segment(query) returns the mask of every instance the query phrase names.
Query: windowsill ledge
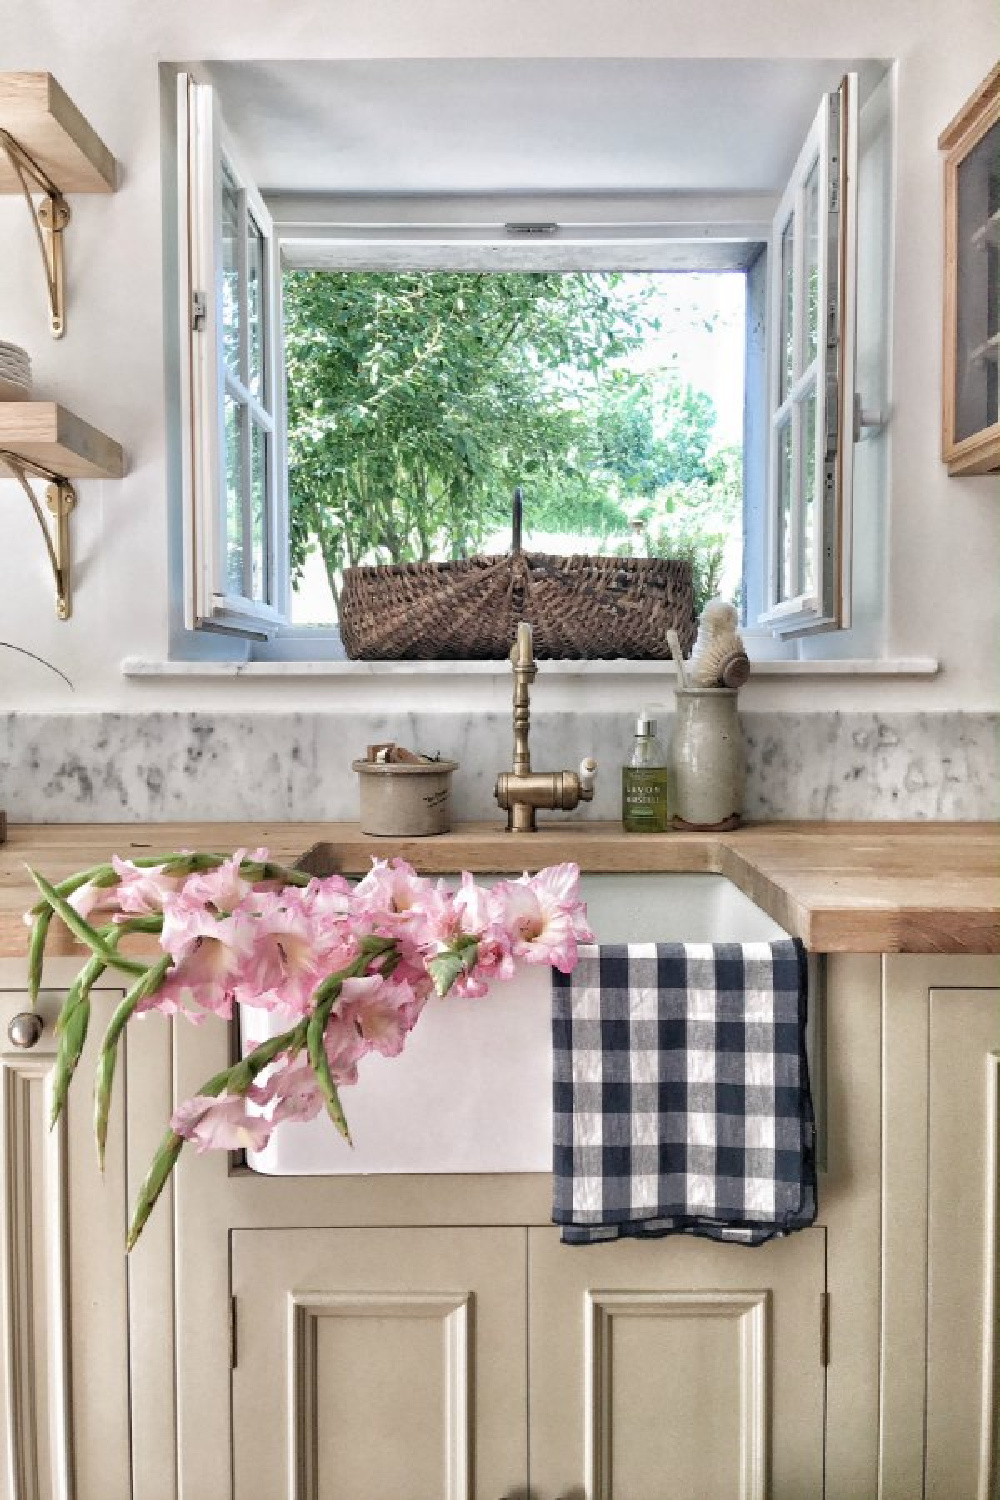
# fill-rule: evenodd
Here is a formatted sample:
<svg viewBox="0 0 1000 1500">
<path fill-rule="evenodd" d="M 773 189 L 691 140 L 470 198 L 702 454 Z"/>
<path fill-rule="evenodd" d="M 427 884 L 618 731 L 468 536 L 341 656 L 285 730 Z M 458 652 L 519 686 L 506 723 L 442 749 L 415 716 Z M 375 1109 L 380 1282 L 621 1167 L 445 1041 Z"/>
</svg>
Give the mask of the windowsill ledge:
<svg viewBox="0 0 1000 1500">
<path fill-rule="evenodd" d="M 382 677 L 415 678 L 447 675 L 451 677 L 510 678 L 510 667 L 506 662 L 477 660 L 387 661 L 314 660 L 236 662 L 232 661 L 154 660 L 133 657 L 122 660 L 122 676 L 131 679 L 161 678 L 258 679 Z M 881 659 L 765 660 L 753 662 L 753 677 L 839 677 L 926 678 L 936 676 L 940 669 L 938 661 L 932 658 Z M 636 678 L 676 674 L 674 664 L 668 660 L 543 660 L 539 665 L 546 674 L 570 678 L 617 676 Z"/>
</svg>

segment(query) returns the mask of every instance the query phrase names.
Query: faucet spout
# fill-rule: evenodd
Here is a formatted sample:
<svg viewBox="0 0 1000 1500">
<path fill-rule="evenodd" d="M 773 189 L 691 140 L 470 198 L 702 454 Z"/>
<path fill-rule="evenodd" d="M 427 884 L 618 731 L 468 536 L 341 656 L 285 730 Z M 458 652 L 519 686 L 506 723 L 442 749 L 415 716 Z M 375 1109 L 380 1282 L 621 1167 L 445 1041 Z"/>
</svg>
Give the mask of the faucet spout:
<svg viewBox="0 0 1000 1500">
<path fill-rule="evenodd" d="M 530 688 L 537 675 L 530 622 L 520 622 L 510 655 L 514 678 L 513 703 L 513 769 L 499 774 L 495 788 L 495 797 L 500 807 L 507 812 L 507 830 L 517 832 L 533 832 L 537 830 L 536 815 L 538 809 L 573 810 L 580 802 L 593 800 L 597 763 L 590 757 L 583 760 L 578 771 L 534 772 L 531 767 L 530 742 Z"/>
</svg>

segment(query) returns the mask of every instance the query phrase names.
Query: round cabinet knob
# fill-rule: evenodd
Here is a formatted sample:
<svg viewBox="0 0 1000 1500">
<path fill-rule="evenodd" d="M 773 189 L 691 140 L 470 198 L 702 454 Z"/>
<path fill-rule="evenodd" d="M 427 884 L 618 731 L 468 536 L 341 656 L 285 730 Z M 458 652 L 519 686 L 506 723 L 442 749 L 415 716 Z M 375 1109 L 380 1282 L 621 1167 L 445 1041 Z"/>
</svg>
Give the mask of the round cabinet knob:
<svg viewBox="0 0 1000 1500">
<path fill-rule="evenodd" d="M 29 1049 L 35 1046 L 41 1038 L 44 1028 L 42 1017 L 37 1012 L 20 1012 L 13 1017 L 9 1024 L 8 1031 L 9 1040 L 13 1046 L 23 1049 Z"/>
</svg>

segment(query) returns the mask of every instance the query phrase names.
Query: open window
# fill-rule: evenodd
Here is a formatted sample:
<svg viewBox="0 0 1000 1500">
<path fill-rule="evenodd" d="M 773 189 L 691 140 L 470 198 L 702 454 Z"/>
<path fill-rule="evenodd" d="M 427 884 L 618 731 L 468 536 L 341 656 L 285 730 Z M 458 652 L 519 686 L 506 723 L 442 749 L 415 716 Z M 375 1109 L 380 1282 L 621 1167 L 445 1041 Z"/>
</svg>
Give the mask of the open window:
<svg viewBox="0 0 1000 1500">
<path fill-rule="evenodd" d="M 179 116 L 181 319 L 187 342 L 182 367 L 184 415 L 185 625 L 266 637 L 283 620 L 287 589 L 287 538 L 282 415 L 284 380 L 280 359 L 280 278 L 277 274 L 278 255 L 270 215 L 225 135 L 212 88 L 183 73 L 179 78 Z"/>
<path fill-rule="evenodd" d="M 770 413 L 767 500 L 767 606 L 759 622 L 786 637 L 846 628 L 850 624 L 853 449 L 854 437 L 855 242 L 857 207 L 857 77 L 851 73 L 822 101 L 774 218 L 770 245 L 769 408 Z"/>
<path fill-rule="evenodd" d="M 299 196 L 275 187 L 270 197 L 278 231 L 219 115 L 215 86 L 179 73 L 180 291 L 183 408 L 184 621 L 187 631 L 218 631 L 269 644 L 252 647 L 263 657 L 341 654 L 333 617 L 293 610 L 292 562 L 301 573 L 303 463 L 295 461 L 291 517 L 282 307 L 282 275 L 427 269 L 500 275 L 500 267 L 528 270 L 645 269 L 664 276 L 698 267 L 739 272 L 745 282 L 746 342 L 743 443 L 731 479 L 743 499 L 743 576 L 739 587 L 748 623 L 785 640 L 850 627 L 855 421 L 855 306 L 858 158 L 858 75 L 850 73 L 822 100 L 767 234 L 774 193 L 756 217 L 736 217 L 715 207 L 696 233 L 686 219 L 616 221 L 620 202 L 569 204 L 582 217 L 561 224 L 508 222 L 505 199 L 432 206 L 424 223 L 420 196 L 392 198 L 342 205 L 332 191 Z M 286 285 L 289 370 L 296 370 L 296 298 Z M 302 431 L 302 378 L 293 387 L 291 449 Z M 804 96 L 805 109 L 841 72 L 829 67 Z M 346 554 L 352 562 L 386 561 L 371 544 Z M 795 140 L 805 117 L 800 106 L 787 136 Z M 325 424 L 308 408 L 318 445 Z M 765 649 L 790 655 L 797 648 L 768 642 Z M 189 636 L 186 650 L 212 649 Z M 251 650 L 215 643 L 217 651 Z M 344 468 L 330 469 L 331 487 Z M 283 182 L 280 171 L 261 181 Z"/>
</svg>

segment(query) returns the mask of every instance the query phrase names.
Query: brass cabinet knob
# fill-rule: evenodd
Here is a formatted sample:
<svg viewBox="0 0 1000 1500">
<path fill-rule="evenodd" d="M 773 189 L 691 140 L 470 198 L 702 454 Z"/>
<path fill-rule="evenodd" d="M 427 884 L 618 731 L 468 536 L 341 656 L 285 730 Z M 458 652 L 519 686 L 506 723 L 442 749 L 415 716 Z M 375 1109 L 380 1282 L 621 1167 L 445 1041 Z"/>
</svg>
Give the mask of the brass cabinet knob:
<svg viewBox="0 0 1000 1500">
<path fill-rule="evenodd" d="M 38 1013 L 30 1011 L 17 1013 L 11 1020 L 8 1027 L 8 1036 L 12 1045 L 21 1049 L 29 1049 L 35 1046 L 41 1038 L 44 1028 L 42 1017 Z"/>
</svg>

